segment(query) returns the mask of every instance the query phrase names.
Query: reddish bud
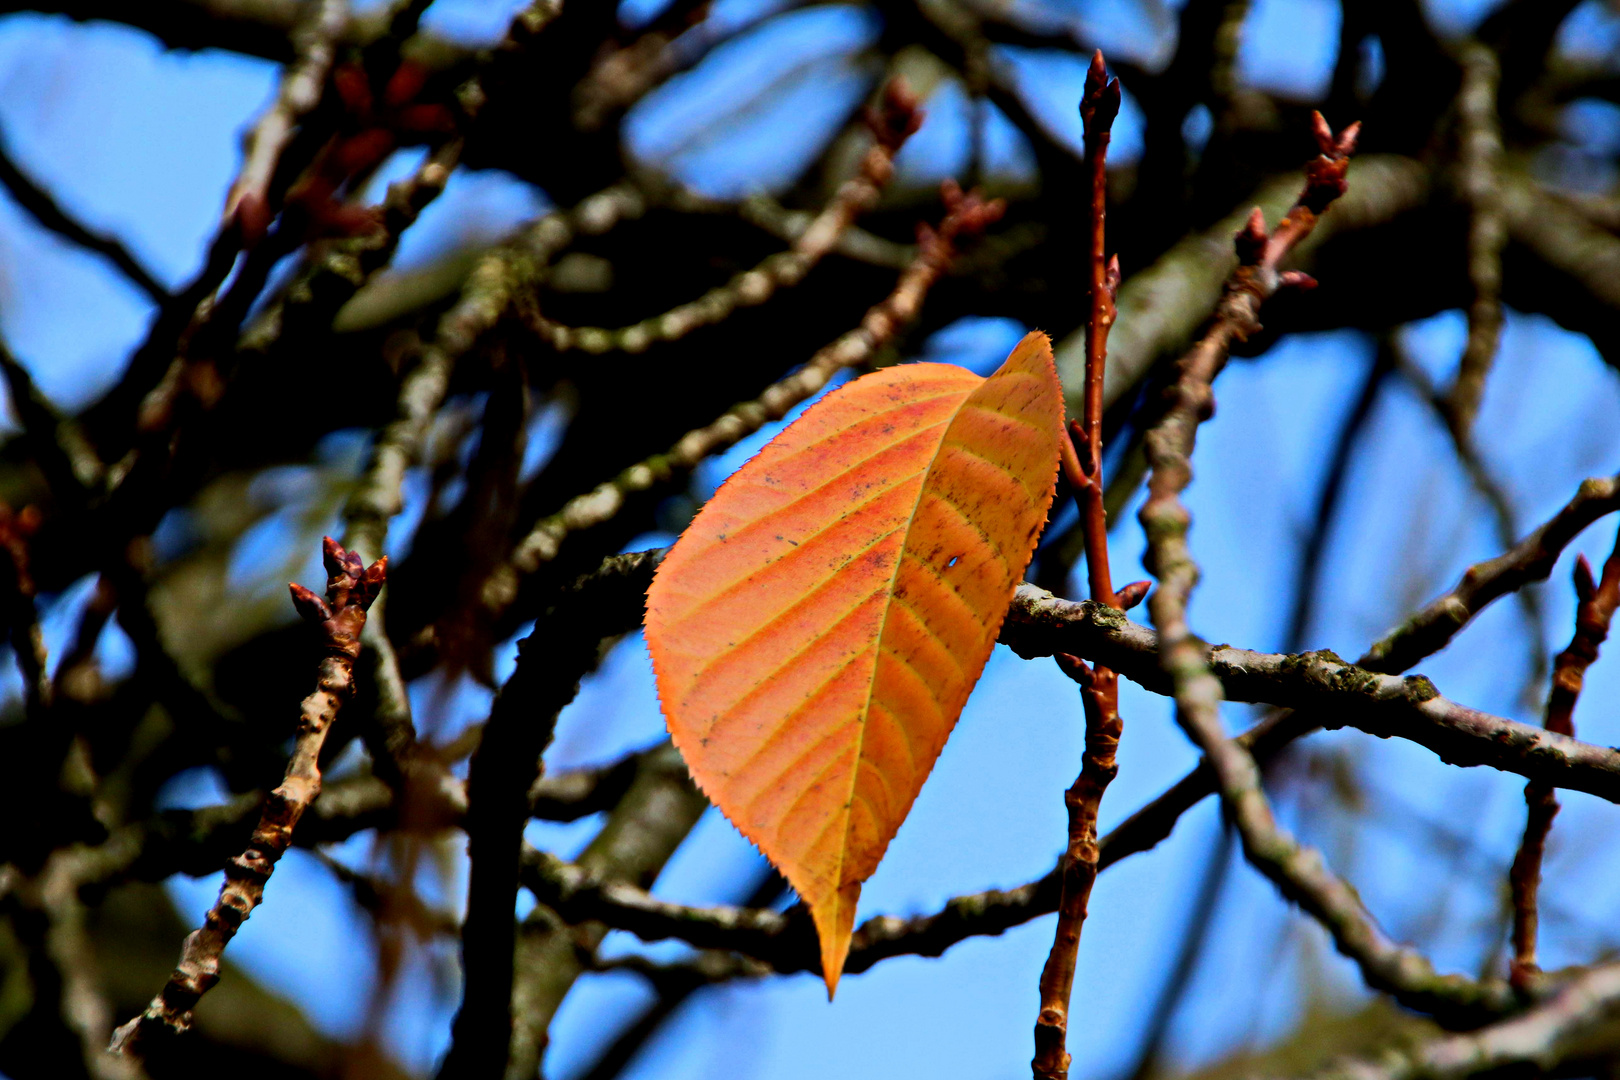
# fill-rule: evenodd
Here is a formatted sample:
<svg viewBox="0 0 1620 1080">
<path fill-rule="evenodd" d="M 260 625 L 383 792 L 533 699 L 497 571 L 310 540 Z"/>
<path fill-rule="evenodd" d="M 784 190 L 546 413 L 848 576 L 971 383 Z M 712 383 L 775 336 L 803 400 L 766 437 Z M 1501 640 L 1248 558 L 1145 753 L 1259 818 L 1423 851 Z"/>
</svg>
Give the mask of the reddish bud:
<svg viewBox="0 0 1620 1080">
<path fill-rule="evenodd" d="M 388 81 L 383 94 L 384 102 L 391 107 L 399 107 L 415 99 L 426 83 L 428 72 L 424 66 L 411 60 L 403 60 Z"/>
<path fill-rule="evenodd" d="M 342 546 L 330 536 L 325 536 L 322 543 L 323 565 L 329 577 L 336 577 L 347 572 L 347 558 L 348 554 Z"/>
<path fill-rule="evenodd" d="M 1106 61 L 1102 51 L 1099 47 L 1094 52 L 1088 67 L 1084 88 L 1084 93 L 1089 96 L 1099 93 L 1106 83 Z"/>
<path fill-rule="evenodd" d="M 1296 289 L 1300 291 L 1309 291 L 1316 288 L 1319 283 L 1312 276 L 1301 271 L 1291 270 L 1282 273 L 1279 277 L 1279 287 Z"/>
<path fill-rule="evenodd" d="M 1573 569 L 1573 581 L 1578 600 L 1583 604 L 1590 601 L 1596 590 L 1596 585 L 1591 565 L 1584 554 L 1578 554 Z"/>
<path fill-rule="evenodd" d="M 1116 299 L 1121 280 L 1121 273 L 1117 254 L 1111 256 L 1106 270 L 1105 285 L 1112 298 Z"/>
<path fill-rule="evenodd" d="M 1336 155 L 1340 157 L 1348 157 L 1353 154 L 1359 141 L 1359 134 L 1362 126 L 1360 121 L 1356 121 L 1343 130 L 1337 138 L 1335 148 Z"/>
<path fill-rule="evenodd" d="M 1332 130 L 1320 111 L 1313 110 L 1311 117 L 1312 134 L 1318 146 L 1321 153 L 1331 156 L 1335 153 L 1336 144 Z"/>
<path fill-rule="evenodd" d="M 1263 256 L 1268 238 L 1263 212 L 1259 207 L 1254 207 L 1244 226 L 1235 237 L 1235 247 L 1241 264 L 1251 266 L 1259 264 Z"/>
<path fill-rule="evenodd" d="M 332 147 L 326 169 L 339 178 L 346 178 L 358 172 L 366 171 L 378 164 L 395 148 L 396 140 L 392 132 L 382 127 L 372 127 L 340 140 Z"/>
<path fill-rule="evenodd" d="M 359 587 L 368 598 L 374 598 L 386 582 L 388 559 L 385 554 L 364 570 L 359 583 Z M 369 607 L 370 599 L 364 601 Z"/>
<path fill-rule="evenodd" d="M 1120 107 L 1121 99 L 1121 90 L 1117 79 L 1108 79 L 1103 55 L 1100 49 L 1095 52 L 1088 70 L 1084 92 L 1080 105 L 1080 111 L 1087 139 L 1107 138 Z"/>
<path fill-rule="evenodd" d="M 307 621 L 318 624 L 329 620 L 332 616 L 331 610 L 323 599 L 308 589 L 296 583 L 289 583 L 289 588 L 294 606 L 300 616 Z"/>
<path fill-rule="evenodd" d="M 328 237 L 347 238 L 366 236 L 383 226 L 383 208 L 328 201 L 307 207 L 310 221 L 309 235 L 311 239 Z"/>
<path fill-rule="evenodd" d="M 368 115 L 372 106 L 372 96 L 369 82 L 364 71 L 359 65 L 350 63 L 341 65 L 334 69 L 332 77 L 333 83 L 347 111 L 353 115 Z"/>
<path fill-rule="evenodd" d="M 272 220 L 272 215 L 263 193 L 259 191 L 245 191 L 237 197 L 231 212 L 240 231 L 241 243 L 244 248 L 251 248 L 257 245 L 267 233 Z"/>
<path fill-rule="evenodd" d="M 878 143 L 892 152 L 898 150 L 908 137 L 920 128 L 924 116 L 916 96 L 905 79 L 897 76 L 885 85 L 878 108 L 864 110 L 862 117 Z"/>
<path fill-rule="evenodd" d="M 447 134 L 456 130 L 455 114 L 446 106 L 438 104 L 419 104 L 404 107 L 394 114 L 392 126 L 395 130 L 420 134 Z"/>
<path fill-rule="evenodd" d="M 1128 610 L 1138 605 L 1146 596 L 1151 586 L 1151 582 L 1147 580 L 1139 580 L 1125 585 L 1116 592 L 1116 597 L 1119 602 L 1119 610 L 1123 611 Z"/>
</svg>

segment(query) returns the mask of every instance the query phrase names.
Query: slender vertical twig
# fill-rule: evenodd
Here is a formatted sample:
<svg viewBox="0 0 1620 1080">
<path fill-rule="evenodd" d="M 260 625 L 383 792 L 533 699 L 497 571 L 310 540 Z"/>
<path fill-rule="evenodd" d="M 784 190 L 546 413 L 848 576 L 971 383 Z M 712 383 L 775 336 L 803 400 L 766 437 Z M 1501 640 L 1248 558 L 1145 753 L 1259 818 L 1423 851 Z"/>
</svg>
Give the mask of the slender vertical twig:
<svg viewBox="0 0 1620 1080">
<path fill-rule="evenodd" d="M 290 585 L 293 601 L 301 617 L 321 628 L 324 654 L 320 662 L 317 689 L 303 700 L 293 751 L 282 784 L 268 795 L 247 849 L 227 862 L 220 896 L 201 927 L 186 938 L 179 961 L 170 978 L 146 1009 L 115 1031 L 110 1050 L 140 1060 L 153 1037 L 163 1033 L 177 1034 L 190 1028 L 195 1004 L 219 979 L 224 948 L 262 900 L 264 888 L 277 862 L 290 844 L 294 827 L 321 790 L 320 750 L 340 708 L 354 693 L 353 671 L 368 610 L 386 581 L 386 557 L 366 567 L 359 557 L 328 538 L 324 542 L 324 563 L 329 575 L 325 601 L 300 585 Z"/>
<path fill-rule="evenodd" d="M 1116 753 L 1123 726 L 1118 709 L 1118 674 L 1104 665 L 1090 667 L 1077 657 L 1059 655 L 1059 666 L 1081 686 L 1086 725 L 1086 742 L 1080 774 L 1064 795 L 1068 816 L 1068 840 L 1061 866 L 1062 888 L 1054 943 L 1042 972 L 1032 1071 L 1035 1080 L 1064 1080 L 1071 1058 L 1066 1049 L 1067 1020 L 1080 939 L 1090 894 L 1098 872 L 1097 818 L 1101 798 L 1117 771 Z M 1110 577 L 1102 468 L 1102 417 L 1107 335 L 1115 317 L 1115 296 L 1120 278 L 1117 259 L 1107 259 L 1105 243 L 1106 193 L 1106 152 L 1121 96 L 1118 80 L 1109 80 L 1101 50 L 1092 58 L 1081 106 L 1090 176 L 1089 310 L 1085 333 L 1086 367 L 1083 420 L 1072 425 L 1075 438 L 1060 440 L 1063 470 L 1078 502 L 1092 600 L 1120 609 L 1140 600 L 1146 583 L 1130 586 L 1116 595 Z"/>
<path fill-rule="evenodd" d="M 1574 735 L 1573 711 L 1582 688 L 1585 670 L 1597 659 L 1600 646 L 1606 640 L 1616 608 L 1620 606 L 1620 535 L 1614 549 L 1605 563 L 1600 580 L 1594 582 L 1591 567 L 1584 555 L 1577 556 L 1573 576 L 1578 601 L 1575 632 L 1568 647 L 1556 657 L 1544 725 L 1547 730 L 1565 735 Z M 1553 786 L 1532 781 L 1524 788 L 1528 814 L 1522 842 L 1509 873 L 1514 912 L 1513 935 L 1514 955 L 1511 965 L 1511 978 L 1515 985 L 1524 985 L 1537 971 L 1538 890 L 1546 838 L 1560 807 Z"/>
</svg>

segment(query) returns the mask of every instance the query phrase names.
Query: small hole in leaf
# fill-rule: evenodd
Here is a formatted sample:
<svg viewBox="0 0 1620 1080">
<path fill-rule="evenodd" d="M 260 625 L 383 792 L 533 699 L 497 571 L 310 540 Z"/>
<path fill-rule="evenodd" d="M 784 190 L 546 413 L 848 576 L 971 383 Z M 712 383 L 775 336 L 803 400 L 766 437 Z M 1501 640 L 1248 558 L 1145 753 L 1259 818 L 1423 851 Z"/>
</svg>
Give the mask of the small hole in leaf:
<svg viewBox="0 0 1620 1080">
<path fill-rule="evenodd" d="M 947 569 L 954 567 L 960 559 L 960 556 L 953 556 L 946 565 Z"/>
</svg>

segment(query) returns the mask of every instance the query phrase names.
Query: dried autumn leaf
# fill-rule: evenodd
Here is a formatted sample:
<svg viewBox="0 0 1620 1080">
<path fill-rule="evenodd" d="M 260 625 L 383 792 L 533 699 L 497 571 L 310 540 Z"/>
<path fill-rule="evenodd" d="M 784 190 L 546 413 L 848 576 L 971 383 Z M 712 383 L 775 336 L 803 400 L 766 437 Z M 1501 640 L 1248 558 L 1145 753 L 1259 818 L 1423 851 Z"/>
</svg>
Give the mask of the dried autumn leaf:
<svg viewBox="0 0 1620 1080">
<path fill-rule="evenodd" d="M 671 735 L 705 793 L 776 865 L 813 911 L 830 996 L 847 956 L 860 885 L 872 874 L 919 792 L 988 659 L 1009 602 L 1027 567 L 1052 499 L 1062 427 L 1062 393 L 1046 335 L 1032 332 L 987 380 L 955 366 L 925 363 L 893 367 L 858 379 L 813 406 L 725 483 L 672 548 L 649 589 L 646 634 Z"/>
</svg>

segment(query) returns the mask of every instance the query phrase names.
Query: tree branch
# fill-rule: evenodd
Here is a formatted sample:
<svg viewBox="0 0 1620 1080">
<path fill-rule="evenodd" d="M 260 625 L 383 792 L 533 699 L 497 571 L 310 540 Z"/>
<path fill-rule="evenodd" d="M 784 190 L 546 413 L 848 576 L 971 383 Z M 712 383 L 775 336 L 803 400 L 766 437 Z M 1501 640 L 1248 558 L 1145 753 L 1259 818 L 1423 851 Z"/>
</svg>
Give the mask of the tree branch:
<svg viewBox="0 0 1620 1080">
<path fill-rule="evenodd" d="M 30 177 L 16 164 L 0 135 L 0 181 L 18 204 L 42 226 L 78 246 L 102 256 L 159 306 L 169 301 L 169 293 L 116 237 L 91 230 L 67 213 L 49 192 Z"/>
<path fill-rule="evenodd" d="M 1058 655 L 1059 667 L 1080 685 L 1085 719 L 1085 746 L 1080 773 L 1065 795 L 1068 824 L 1066 849 L 1061 861 L 1062 887 L 1055 937 L 1039 982 L 1040 1006 L 1034 1027 L 1033 1080 L 1067 1080 L 1071 1057 L 1066 1048 L 1070 1002 L 1081 936 L 1090 894 L 1098 872 L 1097 822 L 1101 799 L 1117 772 L 1116 754 L 1123 726 L 1118 708 L 1118 675 L 1104 664 L 1091 668 L 1076 656 Z M 1108 334 L 1114 318 L 1119 275 L 1117 258 L 1109 263 L 1105 245 L 1107 188 L 1106 153 L 1121 97 L 1118 79 L 1109 81 L 1100 49 L 1092 58 L 1080 107 L 1090 178 L 1089 312 L 1086 327 L 1086 380 L 1083 419 L 1059 440 L 1061 466 L 1076 499 L 1084 535 L 1091 600 L 1120 610 L 1130 605 L 1115 594 L 1110 577 L 1102 463 L 1103 386 Z"/>
<path fill-rule="evenodd" d="M 1557 656 L 1543 724 L 1546 730 L 1568 736 L 1574 735 L 1573 713 L 1588 667 L 1597 659 L 1599 648 L 1607 637 L 1616 608 L 1620 606 L 1620 535 L 1606 563 L 1600 580 L 1594 583 L 1590 565 L 1582 554 L 1575 562 L 1574 583 L 1578 601 L 1575 632 L 1568 647 Z M 1527 983 L 1536 971 L 1537 894 L 1546 839 L 1559 806 L 1553 787 L 1532 781 L 1525 789 L 1528 816 L 1521 844 L 1509 874 L 1514 907 L 1512 980 L 1517 984 Z"/>
<path fill-rule="evenodd" d="M 173 975 L 145 1010 L 115 1031 L 110 1050 L 138 1061 L 145 1057 L 155 1038 L 188 1030 L 197 1001 L 218 981 L 223 950 L 262 899 L 264 886 L 290 843 L 296 824 L 321 790 L 320 749 L 342 705 L 353 695 L 353 669 L 368 608 L 381 590 L 386 576 L 386 558 L 366 567 L 358 556 L 328 538 L 325 542 L 325 564 L 329 575 L 325 601 L 298 585 L 291 586 L 294 603 L 305 620 L 321 627 L 325 654 L 320 663 L 317 689 L 303 701 L 296 740 L 283 783 L 266 800 L 248 849 L 227 863 L 220 897 L 207 916 L 204 926 L 187 937 Z"/>
</svg>

